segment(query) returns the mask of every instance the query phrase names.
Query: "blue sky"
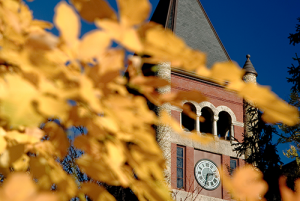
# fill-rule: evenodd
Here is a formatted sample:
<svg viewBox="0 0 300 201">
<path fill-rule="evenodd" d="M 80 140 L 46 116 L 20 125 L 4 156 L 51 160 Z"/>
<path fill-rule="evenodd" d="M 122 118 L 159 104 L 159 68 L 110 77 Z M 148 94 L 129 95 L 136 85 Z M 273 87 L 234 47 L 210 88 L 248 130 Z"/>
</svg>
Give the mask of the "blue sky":
<svg viewBox="0 0 300 201">
<path fill-rule="evenodd" d="M 294 33 L 297 20 L 300 15 L 299 9 L 300 7 L 300 0 L 290 0 L 286 1 L 282 0 L 265 1 L 259 0 L 246 1 L 236 0 L 200 0 L 227 51 L 232 59 L 238 63 L 242 68 L 246 59 L 246 54 L 250 54 L 252 62 L 258 73 L 258 83 L 270 86 L 273 91 L 281 98 L 287 100 L 290 92 L 291 84 L 287 84 L 286 77 L 288 77 L 287 68 L 293 62 L 292 58 L 297 51 L 300 55 L 300 45 L 296 46 L 290 45 L 288 39 L 289 33 Z M 36 1 L 27 3 L 33 11 L 34 18 L 52 21 L 55 6 L 60 0 L 34 0 Z M 286 145 L 280 145 L 278 149 L 282 160 L 285 163 L 291 161 L 282 155 L 282 150 L 289 147 Z M 82 23 L 82 34 L 87 31 L 95 28 L 92 24 Z M 153 10 L 157 5 L 159 0 L 150 0 Z M 116 4 L 115 0 L 107 0 L 111 3 L 112 7 L 116 9 Z M 59 34 L 55 28 L 51 31 L 55 34 Z"/>
</svg>

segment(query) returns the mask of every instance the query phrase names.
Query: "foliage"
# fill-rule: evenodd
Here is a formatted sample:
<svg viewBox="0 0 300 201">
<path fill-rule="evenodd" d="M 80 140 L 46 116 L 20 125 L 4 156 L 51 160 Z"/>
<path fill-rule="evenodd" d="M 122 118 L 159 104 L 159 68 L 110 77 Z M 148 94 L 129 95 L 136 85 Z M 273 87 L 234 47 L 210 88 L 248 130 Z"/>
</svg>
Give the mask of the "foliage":
<svg viewBox="0 0 300 201">
<path fill-rule="evenodd" d="M 290 143 L 291 145 L 290 149 L 283 153 L 289 158 L 295 158 L 295 161 L 291 163 L 286 165 L 287 166 L 283 168 L 288 168 L 290 169 L 288 171 L 284 169 L 284 173 L 287 177 L 286 181 L 288 185 L 292 190 L 297 189 L 296 182 L 295 182 L 297 178 L 300 178 L 299 166 L 300 164 L 300 158 L 298 154 L 300 149 L 300 125 L 299 123 L 293 126 L 283 125 L 285 124 L 279 126 L 283 132 L 280 137 L 279 140 L 280 143 Z M 298 108 L 299 113 L 300 111 L 300 59 L 297 54 L 293 59 L 297 64 L 299 66 L 295 66 L 292 62 L 291 67 L 288 67 L 288 72 L 290 76 L 287 79 L 287 81 L 293 84 L 291 91 L 289 102 L 292 105 Z M 289 38 L 290 40 L 290 44 L 294 45 L 299 43 L 300 35 L 300 26 L 298 23 L 296 26 L 296 34 L 290 34 Z M 295 165 L 291 168 L 289 168 L 291 165 Z M 299 23 L 300 22 L 300 18 L 298 18 Z"/>
<path fill-rule="evenodd" d="M 283 125 L 279 126 L 283 132 L 284 132 L 279 140 L 279 142 L 284 143 L 291 143 L 293 144 L 289 150 L 285 153 L 284 153 L 287 157 L 292 158 L 296 158 L 296 161 L 298 165 L 300 165 L 300 161 L 299 159 L 298 152 L 300 148 L 300 125 L 299 123 L 293 126 Z M 296 61 L 298 66 L 295 66 L 292 62 L 291 67 L 288 67 L 288 72 L 290 76 L 290 77 L 287 78 L 287 81 L 293 84 L 292 88 L 291 89 L 292 91 L 290 95 L 289 103 L 294 106 L 298 108 L 298 109 L 300 113 L 300 59 L 296 52 L 296 57 L 293 58 L 294 61 Z M 298 23 L 296 26 L 296 33 L 294 34 L 290 34 L 289 38 L 290 40 L 290 44 L 293 43 L 293 45 L 300 43 L 299 38 L 300 26 Z M 300 22 L 300 18 L 298 18 L 299 23 Z"/>
<path fill-rule="evenodd" d="M 54 24 L 61 34 L 58 38 L 46 30 L 52 27 L 51 23 L 34 19 L 31 12 L 22 0 L 0 0 L 0 110 L 1 125 L 0 132 L 0 172 L 5 176 L 0 192 L 0 198 L 9 201 L 44 200 L 49 201 L 77 199 L 85 200 L 87 195 L 93 200 L 114 200 L 115 198 L 99 183 L 131 189 L 140 200 L 172 200 L 164 179 L 164 159 L 156 141 L 153 125 L 168 124 L 179 133 L 184 134 L 177 123 L 164 113 L 158 116 L 148 109 L 146 98 L 140 96 L 136 96 L 128 92 L 127 87 L 133 88 L 158 107 L 167 102 L 182 109 L 181 101 L 188 99 L 200 102 L 206 98 L 198 91 L 159 94 L 156 89 L 168 85 L 168 81 L 157 77 L 144 77 L 141 73 L 141 67 L 144 62 L 150 63 L 171 62 L 172 66 L 194 71 L 198 74 L 216 82 L 256 105 L 264 112 L 262 118 L 271 124 L 280 121 L 291 126 L 298 122 L 298 110 L 281 100 L 266 87 L 243 82 L 242 77 L 244 73 L 234 62 L 217 63 L 210 69 L 205 68 L 205 54 L 190 48 L 170 31 L 157 24 L 146 21 L 151 10 L 148 0 L 118 0 L 119 16 L 114 12 L 105 0 L 72 0 L 71 2 L 77 10 L 62 0 L 55 8 Z M 74 147 L 84 152 L 75 162 L 79 169 L 90 178 L 90 182 L 85 182 L 64 171 L 60 163 L 67 156 L 70 143 L 66 131 L 73 126 L 87 128 L 87 134 L 77 136 L 74 140 Z M 79 39 L 80 27 L 80 14 L 85 20 L 95 23 L 98 29 L 86 33 Z M 258 195 L 265 192 L 259 183 L 258 191 L 244 193 L 242 198 L 258 199 Z M 210 140 L 194 133 L 186 136 L 204 143 Z M 137 58 L 126 58 L 125 50 L 137 52 Z M 119 74 L 124 69 L 126 65 L 129 76 L 128 80 Z M 110 47 L 114 40 L 119 46 L 115 48 Z M 53 118 L 59 121 L 48 121 Z M 143 54 L 150 57 L 143 58 Z"/>
<path fill-rule="evenodd" d="M 296 33 L 292 34 L 291 32 L 289 37 L 288 37 L 290 40 L 290 44 L 294 44 L 293 45 L 300 43 L 300 24 L 297 24 L 296 27 Z M 300 16 L 297 20 L 300 22 Z"/>
<path fill-rule="evenodd" d="M 281 200 L 279 189 L 278 180 L 281 174 L 281 167 L 282 163 L 278 154 L 277 153 L 277 144 L 273 144 L 272 141 L 273 135 L 278 133 L 273 126 L 262 121 L 261 117 L 262 113 L 255 108 L 249 104 L 244 108 L 247 108 L 246 114 L 249 116 L 249 121 L 246 126 L 248 130 L 251 135 L 243 134 L 243 142 L 238 142 L 236 139 L 236 143 L 232 143 L 235 147 L 234 149 L 241 156 L 245 153 L 249 154 L 245 158 L 246 163 L 252 164 L 262 172 L 264 180 L 268 183 L 269 188 L 267 192 L 264 197 L 268 200 Z"/>
</svg>

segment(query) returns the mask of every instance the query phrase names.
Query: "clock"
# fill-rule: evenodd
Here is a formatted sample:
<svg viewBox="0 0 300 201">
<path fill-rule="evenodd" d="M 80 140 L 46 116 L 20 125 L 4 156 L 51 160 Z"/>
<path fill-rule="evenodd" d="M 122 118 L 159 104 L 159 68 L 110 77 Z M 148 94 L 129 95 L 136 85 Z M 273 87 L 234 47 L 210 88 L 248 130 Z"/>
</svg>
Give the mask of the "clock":
<svg viewBox="0 0 300 201">
<path fill-rule="evenodd" d="M 220 176 L 219 171 L 216 164 L 212 161 L 208 159 L 202 159 L 197 162 L 195 166 L 194 171 L 195 178 L 199 185 L 205 189 L 208 190 L 213 190 L 217 188 L 220 184 Z"/>
</svg>

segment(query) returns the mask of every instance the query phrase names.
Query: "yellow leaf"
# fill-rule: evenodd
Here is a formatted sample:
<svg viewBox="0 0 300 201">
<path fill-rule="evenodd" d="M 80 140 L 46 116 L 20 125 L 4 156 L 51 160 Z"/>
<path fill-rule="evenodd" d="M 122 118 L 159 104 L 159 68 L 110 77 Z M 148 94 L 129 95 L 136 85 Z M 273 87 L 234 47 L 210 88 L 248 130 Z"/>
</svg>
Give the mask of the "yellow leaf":
<svg viewBox="0 0 300 201">
<path fill-rule="evenodd" d="M 49 122 L 45 125 L 44 129 L 45 133 L 49 136 L 50 139 L 49 139 L 53 144 L 55 148 L 59 151 L 59 156 L 61 160 L 67 155 L 68 149 L 70 145 L 70 143 L 65 132 L 60 126 L 53 122 Z"/>
<path fill-rule="evenodd" d="M 117 0 L 118 6 L 120 10 L 120 13 L 121 23 L 128 27 L 131 26 L 138 25 L 145 21 L 148 17 L 150 13 L 151 7 L 151 5 L 148 0 Z"/>
<path fill-rule="evenodd" d="M 79 18 L 76 13 L 71 6 L 70 6 L 64 1 L 60 1 L 55 8 L 54 24 L 58 29 L 59 30 L 62 37 L 67 43 L 70 46 L 75 43 L 78 39 L 80 31 L 80 22 Z"/>
<path fill-rule="evenodd" d="M 0 100 L 1 98 L 0 112 L 1 116 L 8 118 L 12 127 L 25 126 L 30 126 L 37 127 L 43 119 L 40 115 L 35 112 L 33 105 L 33 99 L 38 96 L 38 91 L 29 83 L 22 78 L 18 76 L 14 75 L 8 75 L 5 77 L 6 83 L 1 81 L 0 86 Z M 25 117 L 31 117 L 29 118 L 23 118 Z"/>
<path fill-rule="evenodd" d="M 102 112 L 102 108 L 100 102 L 100 94 L 99 90 L 96 90 L 96 88 L 94 88 L 92 81 L 86 76 L 81 76 L 80 79 L 80 88 L 79 90 L 81 98 L 83 98 L 83 100 L 89 104 L 89 108 L 90 107 L 98 113 L 100 113 Z"/>
<path fill-rule="evenodd" d="M 110 171 L 107 170 L 109 170 L 108 167 L 101 159 L 95 160 L 95 157 L 92 156 L 87 154 L 83 154 L 80 158 L 76 160 L 76 164 L 79 166 L 82 171 L 83 172 L 87 174 L 87 175 L 95 180 L 103 181 L 104 182 L 111 185 L 120 185 L 120 182 L 114 174 Z"/>
<path fill-rule="evenodd" d="M 1 134 L 0 137 L 0 153 L 1 155 L 6 148 L 7 143 L 3 136 Z"/>
<path fill-rule="evenodd" d="M 285 102 L 277 97 L 268 87 L 262 87 L 257 85 L 253 83 L 246 83 L 243 88 L 239 91 L 238 92 L 239 95 L 243 97 L 248 101 L 255 104 L 258 108 L 264 112 L 262 118 L 267 122 L 272 123 L 281 122 L 287 125 L 291 126 L 296 124 L 300 121 L 299 120 L 298 114 L 299 115 L 298 109 L 294 107 L 289 105 Z"/>
<path fill-rule="evenodd" d="M 83 19 L 88 21 L 89 22 L 93 22 L 97 19 L 103 19 L 107 18 L 113 20 L 117 20 L 117 16 L 108 3 L 104 0 L 71 0 L 71 2 L 79 12 L 81 16 Z"/>
<path fill-rule="evenodd" d="M 52 34 L 45 31 L 41 29 L 35 29 L 29 33 L 26 43 L 26 45 L 30 48 L 32 48 L 38 50 L 50 50 L 55 49 L 58 43 L 58 38 L 56 37 Z"/>
<path fill-rule="evenodd" d="M 83 183 L 81 187 L 81 192 L 82 192 L 87 195 L 94 201 L 113 201 L 115 200 L 114 196 L 113 196 L 103 187 L 98 184 L 92 183 Z"/>
<path fill-rule="evenodd" d="M 24 173 L 12 173 L 7 179 L 4 183 L 2 188 L 0 192 L 1 198 L 2 199 L 6 201 L 25 201 L 36 194 L 37 190 L 37 189 L 34 183 L 28 174 Z"/>
<path fill-rule="evenodd" d="M 216 62 L 212 67 L 210 77 L 216 81 L 223 85 L 224 84 L 227 82 L 231 83 L 240 82 L 242 81 L 242 78 L 245 72 L 237 66 L 234 62 L 229 61 L 227 62 Z"/>
<path fill-rule="evenodd" d="M 28 168 L 29 164 L 29 160 L 30 160 L 28 156 L 25 154 L 23 154 L 18 160 L 13 163 L 12 162 L 12 167 L 13 167 L 15 171 L 26 171 Z"/>
<path fill-rule="evenodd" d="M 223 184 L 228 191 L 231 192 L 234 198 L 240 200 L 246 200 L 253 201 L 266 200 L 263 198 L 268 189 L 268 185 L 267 184 L 263 179 L 263 174 L 256 168 L 250 165 L 246 165 L 246 166 L 236 169 L 233 174 L 232 179 L 227 176 L 225 172 L 225 170 L 220 171 Z"/>
<path fill-rule="evenodd" d="M 202 144 L 208 144 L 214 141 L 214 140 L 213 136 L 209 135 L 205 136 L 199 134 L 195 132 L 190 133 L 192 134 L 183 134 L 182 132 L 182 136 L 188 138 L 189 138 Z"/>
<path fill-rule="evenodd" d="M 95 30 L 87 33 L 83 36 L 82 40 L 79 46 L 79 57 L 82 59 L 86 60 L 91 59 L 95 57 L 106 50 L 110 45 L 111 41 L 109 36 L 104 32 L 99 30 Z"/>
<path fill-rule="evenodd" d="M 172 118 L 170 116 L 167 112 L 163 112 L 160 117 L 161 121 L 164 125 L 167 125 L 171 127 L 175 131 L 179 133 L 183 132 L 182 128 L 180 127 L 179 123 Z"/>
<path fill-rule="evenodd" d="M 295 191 L 291 190 L 290 188 L 286 186 L 286 180 L 288 179 L 282 176 L 279 180 L 279 187 L 281 195 L 282 201 L 296 201 L 300 200 L 300 179 L 297 179 L 295 182 Z"/>
<path fill-rule="evenodd" d="M 161 97 L 161 98 L 163 101 L 164 102 L 180 102 L 185 100 L 194 101 L 199 103 L 204 101 L 208 99 L 199 91 L 193 90 L 191 91 L 180 91 L 172 93 L 163 94 Z"/>
<path fill-rule="evenodd" d="M 143 85 L 155 88 L 163 87 L 170 84 L 167 80 L 153 76 L 143 77 L 145 76 L 136 76 L 130 80 L 132 84 L 139 85 Z"/>
<path fill-rule="evenodd" d="M 97 20 L 96 23 L 97 26 L 102 28 L 103 29 L 115 40 L 121 45 L 128 49 L 130 51 L 137 52 L 141 52 L 143 49 L 143 45 L 137 31 L 133 28 L 124 26 L 124 25 L 118 23 L 110 20 Z"/>
<path fill-rule="evenodd" d="M 124 175 L 122 167 L 124 165 L 125 161 L 124 153 L 123 150 L 124 148 L 122 144 L 120 143 L 114 143 L 108 142 L 107 141 L 106 146 L 108 153 L 107 160 L 112 164 L 111 167 L 119 178 L 119 180 L 122 186 L 127 187 L 129 182 L 125 175 Z"/>
<path fill-rule="evenodd" d="M 46 170 L 47 166 L 46 163 L 46 159 L 41 157 L 34 157 L 30 159 L 30 172 L 34 177 L 38 179 L 45 175 L 46 175 Z"/>
<path fill-rule="evenodd" d="M 20 5 L 19 15 L 20 23 L 22 27 L 22 29 L 25 29 L 30 26 L 33 16 L 32 17 L 32 12 L 28 7 L 28 6 L 22 3 Z"/>
<path fill-rule="evenodd" d="M 8 131 L 7 134 L 7 138 L 12 140 L 16 140 L 18 143 L 22 144 L 31 143 L 29 144 L 40 142 L 40 140 L 43 136 L 43 133 L 37 134 L 25 132 L 26 133 L 22 133 L 15 130 L 11 131 Z M 28 128 L 27 131 L 29 131 Z"/>
<path fill-rule="evenodd" d="M 24 144 L 16 144 L 18 145 L 11 146 L 6 149 L 0 156 L 0 166 L 3 167 L 10 167 L 11 165 L 22 157 L 24 153 L 25 148 Z"/>
<path fill-rule="evenodd" d="M 48 117 L 54 118 L 58 118 L 62 121 L 64 122 L 67 118 L 68 114 L 67 112 L 70 108 L 70 106 L 67 102 L 66 100 L 62 100 L 57 98 L 58 97 L 45 96 L 41 96 L 37 98 L 38 107 L 38 111 L 47 116 Z"/>
<path fill-rule="evenodd" d="M 43 29 L 51 29 L 53 26 L 53 24 L 49 22 L 41 20 L 32 20 L 31 22 L 31 26 L 36 26 Z"/>
</svg>

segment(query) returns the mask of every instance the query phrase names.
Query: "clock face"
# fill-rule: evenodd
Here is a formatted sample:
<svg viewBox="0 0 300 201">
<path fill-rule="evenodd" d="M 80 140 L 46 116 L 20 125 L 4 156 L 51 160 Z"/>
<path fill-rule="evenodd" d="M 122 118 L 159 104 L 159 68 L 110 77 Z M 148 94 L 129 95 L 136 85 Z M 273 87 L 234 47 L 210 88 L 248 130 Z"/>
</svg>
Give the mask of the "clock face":
<svg viewBox="0 0 300 201">
<path fill-rule="evenodd" d="M 195 166 L 194 171 L 195 178 L 199 185 L 205 189 L 208 190 L 213 190 L 217 188 L 219 186 L 220 182 L 220 175 L 217 167 L 215 163 L 212 161 L 208 159 L 202 159 L 197 162 Z"/>
</svg>

